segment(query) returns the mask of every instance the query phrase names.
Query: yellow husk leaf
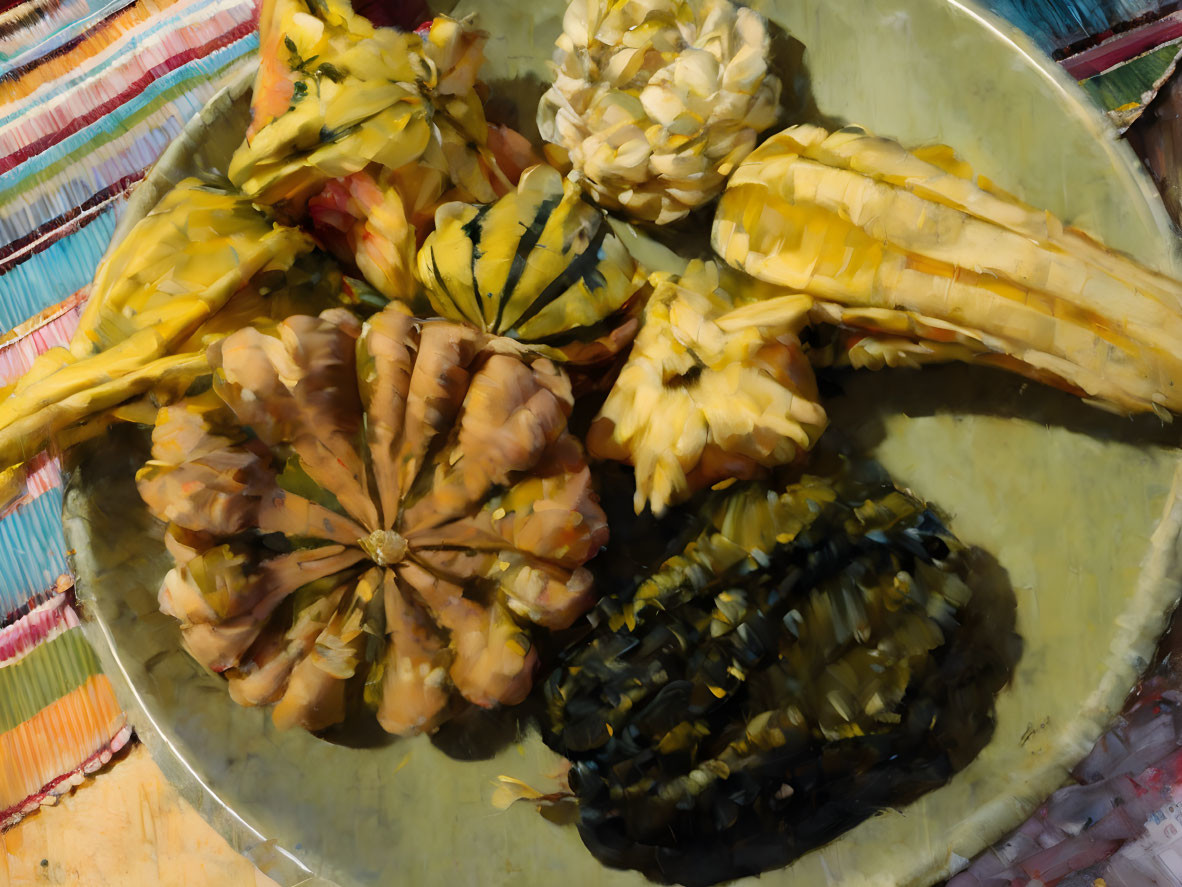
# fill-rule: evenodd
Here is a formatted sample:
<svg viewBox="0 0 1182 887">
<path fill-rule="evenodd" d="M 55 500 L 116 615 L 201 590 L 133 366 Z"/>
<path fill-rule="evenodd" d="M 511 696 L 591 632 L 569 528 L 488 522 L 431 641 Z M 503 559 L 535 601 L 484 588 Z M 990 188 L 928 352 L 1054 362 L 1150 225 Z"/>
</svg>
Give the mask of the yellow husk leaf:
<svg viewBox="0 0 1182 887">
<path fill-rule="evenodd" d="M 680 278 L 660 278 L 645 310 L 643 323 L 630 355 L 588 435 L 588 449 L 593 455 L 631 462 L 636 468 L 636 510 L 640 513 L 647 501 L 656 515 L 696 490 L 728 477 L 748 477 L 762 469 L 789 463 L 814 446 L 828 420 L 819 403 L 814 380 L 796 336 L 807 322 L 814 301 L 806 295 L 788 295 L 735 308 L 735 299 L 721 287 L 718 267 L 695 260 Z"/>
<path fill-rule="evenodd" d="M 218 314 L 255 274 L 271 270 L 286 271 L 313 243 L 299 230 L 275 225 L 241 197 L 207 187 L 194 178 L 180 181 L 104 260 L 97 272 L 90 296 L 68 348 L 53 348 L 40 356 L 0 403 L 0 467 L 27 459 L 46 446 L 51 436 L 94 414 L 163 384 L 182 388 L 208 368 L 200 351 L 203 328 L 216 331 Z"/>
</svg>

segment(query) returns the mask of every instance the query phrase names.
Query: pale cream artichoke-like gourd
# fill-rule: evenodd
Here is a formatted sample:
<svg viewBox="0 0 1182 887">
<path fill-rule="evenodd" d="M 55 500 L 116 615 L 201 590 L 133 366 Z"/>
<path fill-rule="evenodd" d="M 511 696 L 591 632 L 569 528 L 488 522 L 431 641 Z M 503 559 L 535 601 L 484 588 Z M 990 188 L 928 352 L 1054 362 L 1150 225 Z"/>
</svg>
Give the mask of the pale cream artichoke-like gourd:
<svg viewBox="0 0 1182 887">
<path fill-rule="evenodd" d="M 574 0 L 567 9 L 555 56 L 555 81 L 538 106 L 538 125 L 543 138 L 567 150 L 576 177 L 599 203 L 641 220 L 664 224 L 678 220 L 716 196 L 737 164 L 754 148 L 758 134 L 772 126 L 777 118 L 781 82 L 769 69 L 769 35 L 766 21 L 752 10 L 721 0 L 690 3 L 683 0 Z"/>
<path fill-rule="evenodd" d="M 639 514 L 647 501 L 655 515 L 715 481 L 752 477 L 764 469 L 790 463 L 813 447 L 828 422 L 820 403 L 812 371 L 797 335 L 808 321 L 813 302 L 808 296 L 792 294 L 736 307 L 734 298 L 721 286 L 718 266 L 695 260 L 681 277 L 666 276 L 657 282 L 632 351 L 587 437 L 591 455 L 632 463 L 636 471 L 635 509 Z"/>
</svg>

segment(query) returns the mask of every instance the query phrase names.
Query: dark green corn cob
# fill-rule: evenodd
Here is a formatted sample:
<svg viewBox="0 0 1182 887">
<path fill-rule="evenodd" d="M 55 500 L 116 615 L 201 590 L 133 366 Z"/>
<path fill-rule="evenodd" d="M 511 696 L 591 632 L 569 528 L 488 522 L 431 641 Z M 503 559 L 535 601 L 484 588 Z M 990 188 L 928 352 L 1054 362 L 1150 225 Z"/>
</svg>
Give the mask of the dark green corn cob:
<svg viewBox="0 0 1182 887">
<path fill-rule="evenodd" d="M 777 493 L 755 484 L 715 494 L 699 515 L 703 528 L 684 549 L 627 593 L 606 595 L 592 616 L 597 626 L 586 641 L 570 649 L 546 686 L 550 745 L 573 762 L 569 781 L 580 803 L 580 831 L 589 848 L 608 865 L 640 869 L 656 880 L 700 886 L 781 866 L 887 804 L 900 803 L 941 782 L 978 750 L 960 747 L 992 732 L 992 697 L 1004 678 L 949 642 L 958 630 L 958 612 L 969 600 L 965 549 L 923 503 L 893 487 L 883 475 L 845 465 L 833 478 L 807 477 Z"/>
</svg>

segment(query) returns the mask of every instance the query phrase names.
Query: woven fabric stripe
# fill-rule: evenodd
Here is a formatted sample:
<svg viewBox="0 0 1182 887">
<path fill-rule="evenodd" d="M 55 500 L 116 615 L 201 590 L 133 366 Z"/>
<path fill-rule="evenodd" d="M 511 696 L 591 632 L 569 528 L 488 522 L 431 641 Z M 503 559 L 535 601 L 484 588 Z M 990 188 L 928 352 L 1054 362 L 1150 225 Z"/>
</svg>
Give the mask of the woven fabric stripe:
<svg viewBox="0 0 1182 887">
<path fill-rule="evenodd" d="M 983 5 L 1029 33 L 1049 55 L 1095 35 L 1111 31 L 1115 25 L 1135 20 L 1169 6 L 1171 0 L 1079 0 L 1071 2 L 1033 2 L 1028 0 L 983 0 Z"/>
<path fill-rule="evenodd" d="M 119 203 L 126 200 L 130 189 L 144 177 L 142 173 L 134 173 L 99 191 L 85 201 L 5 245 L 0 246 L 0 276 L 60 240 L 82 229 L 102 213 L 114 207 L 117 213 Z M 13 334 L 11 332 L 0 338 L 2 342 Z M 39 314 L 25 323 L 37 321 Z"/>
<path fill-rule="evenodd" d="M 25 799 L 49 789 L 62 775 L 79 768 L 93 756 L 106 750 L 126 726 L 126 717 L 121 711 L 108 678 L 101 674 L 87 677 L 77 686 L 13 729 L 0 734 L 0 828 L 12 823 L 14 813 L 24 812 Z"/>
<path fill-rule="evenodd" d="M 48 349 L 67 344 L 77 327 L 83 295 L 126 203 L 127 191 L 218 88 L 257 49 L 255 0 L 34 0 L 0 11 L 0 388 L 15 381 Z M 35 458 L 3 493 L 8 501 L 0 504 L 0 627 L 0 652 L 0 742 L 0 829 L 109 759 L 111 750 L 128 738 L 126 722 L 61 590 L 67 567 L 60 522 L 61 478 L 57 461 L 46 453 Z"/>
<path fill-rule="evenodd" d="M 31 367 L 34 359 L 51 348 L 67 345 L 77 327 L 81 311 L 82 300 L 77 294 L 54 306 L 56 310 L 41 324 L 24 332 L 9 342 L 0 343 L 0 387 L 13 383 Z"/>
<path fill-rule="evenodd" d="M 0 521 L 47 492 L 60 488 L 63 482 L 59 460 L 48 451 L 39 454 L 27 463 L 19 467 L 19 478 L 14 480 L 11 488 L 5 488 L 0 494 Z"/>
<path fill-rule="evenodd" d="M 96 66 L 114 55 L 127 53 L 124 36 L 148 22 L 159 20 L 164 10 L 178 0 L 158 0 L 156 13 L 144 3 L 134 3 L 95 24 L 92 29 L 68 45 L 41 56 L 33 63 L 23 68 L 9 70 L 0 80 L 0 102 L 4 104 L 5 121 L 10 113 L 23 111 L 28 106 L 23 102 L 33 95 L 35 99 L 52 98 L 58 91 L 68 89 L 91 75 Z"/>
<path fill-rule="evenodd" d="M 67 601 L 66 594 L 57 594 L 53 598 L 10 625 L 0 629 L 0 668 L 13 666 L 29 653 L 39 644 L 49 641 L 70 629 L 75 628 L 80 624 L 76 613 Z"/>
<path fill-rule="evenodd" d="M 0 277 L 0 331 L 9 329 L 46 308 L 52 306 L 88 284 L 100 257 L 106 249 L 118 218 L 114 203 L 87 226 L 50 246 Z"/>
<path fill-rule="evenodd" d="M 34 0 L 11 10 L 0 18 L 0 70 L 7 70 L 24 65 L 36 58 L 52 52 L 86 31 L 97 22 L 128 4 L 128 0 L 67 0 L 52 4 Z"/>
<path fill-rule="evenodd" d="M 77 327 L 84 295 L 80 291 L 18 327 L 14 338 L 0 342 L 0 387 L 13 383 L 31 367 L 35 358 L 51 348 L 67 345 Z M 63 483 L 59 460 L 49 452 L 42 452 L 20 469 L 17 479 L 0 494 L 0 522 L 42 495 L 52 490 L 60 489 Z"/>
<path fill-rule="evenodd" d="M 83 304 L 87 297 L 87 291 L 83 289 L 75 293 L 68 298 L 57 304 L 50 307 L 28 319 L 6 333 L 0 335 L 0 349 L 7 348 L 17 340 L 35 332 L 64 313 Z"/>
<path fill-rule="evenodd" d="M 0 731 L 10 731 L 80 686 L 101 670 L 96 656 L 79 629 L 72 629 L 40 644 L 9 667 L 0 668 Z"/>
<path fill-rule="evenodd" d="M 120 27 L 122 15 L 99 28 L 93 38 L 79 44 L 78 51 L 89 46 L 94 54 L 87 58 L 78 58 L 80 51 L 70 53 L 80 64 L 60 79 L 54 79 L 51 66 L 38 66 L 0 88 L 0 98 L 6 91 L 14 95 L 0 114 L 0 129 L 6 146 L 26 146 L 34 140 L 30 135 L 44 136 L 63 129 L 62 123 L 74 118 L 76 109 L 91 110 L 118 96 L 120 92 L 161 65 L 233 30 L 241 21 L 248 20 L 251 3 L 247 0 L 224 0 L 210 5 L 197 0 L 182 0 L 165 15 L 126 23 L 135 26 L 125 30 Z M 32 94 L 18 98 L 25 90 Z M 237 7 L 242 7 L 246 15 L 239 13 Z"/>
<path fill-rule="evenodd" d="M 61 524 L 62 492 L 60 488 L 53 488 L 0 521 L 0 618 L 22 611 L 26 605 L 39 603 L 49 598 L 56 590 L 58 577 L 68 573 Z M 0 690 L 0 706 L 5 697 Z"/>
<path fill-rule="evenodd" d="M 48 453 L 42 453 L 30 461 L 24 484 L 25 491 L 29 502 L 53 489 L 61 487 L 62 483 L 62 478 L 59 461 Z"/>
<path fill-rule="evenodd" d="M 125 6 L 132 4 L 135 0 L 125 0 L 121 7 L 117 5 L 109 12 L 91 20 L 85 30 L 57 43 L 52 49 L 43 54 L 32 53 L 22 54 L 20 63 L 15 63 L 7 66 L 2 76 L 9 78 L 18 78 L 31 69 L 37 67 L 45 61 L 67 53 L 73 48 L 85 41 L 87 35 L 102 27 L 105 23 L 118 16 Z"/>
<path fill-rule="evenodd" d="M 47 350 L 67 344 L 76 329 L 85 292 L 126 203 L 127 192 L 219 87 L 250 61 L 256 47 L 257 0 L 31 0 L 18 4 L 0 0 L 0 388 L 13 383 Z M 62 591 L 69 584 L 60 516 L 62 498 L 58 460 L 44 453 L 0 483 L 5 501 L 0 502 L 0 829 L 100 766 L 130 736 L 125 719 Z"/>
<path fill-rule="evenodd" d="M 121 107 L 30 159 L 6 177 L 0 200 L 0 241 L 12 242 L 127 176 L 145 169 L 217 89 L 224 78 L 237 70 L 235 65 L 257 47 L 257 38 L 251 35 L 165 74 Z"/>
</svg>

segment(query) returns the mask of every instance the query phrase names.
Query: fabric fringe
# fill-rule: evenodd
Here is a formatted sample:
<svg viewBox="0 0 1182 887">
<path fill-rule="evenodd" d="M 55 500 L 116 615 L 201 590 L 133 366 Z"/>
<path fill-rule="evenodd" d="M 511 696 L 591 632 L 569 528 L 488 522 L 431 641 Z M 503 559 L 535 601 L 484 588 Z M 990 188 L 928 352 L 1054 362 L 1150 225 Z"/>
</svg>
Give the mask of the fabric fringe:
<svg viewBox="0 0 1182 887">
<path fill-rule="evenodd" d="M 109 679 L 104 675 L 97 675 L 15 729 L 0 735 L 0 830 L 6 830 L 44 803 L 49 803 L 82 782 L 85 776 L 96 771 L 130 740 L 131 730 L 117 702 Z"/>
</svg>

